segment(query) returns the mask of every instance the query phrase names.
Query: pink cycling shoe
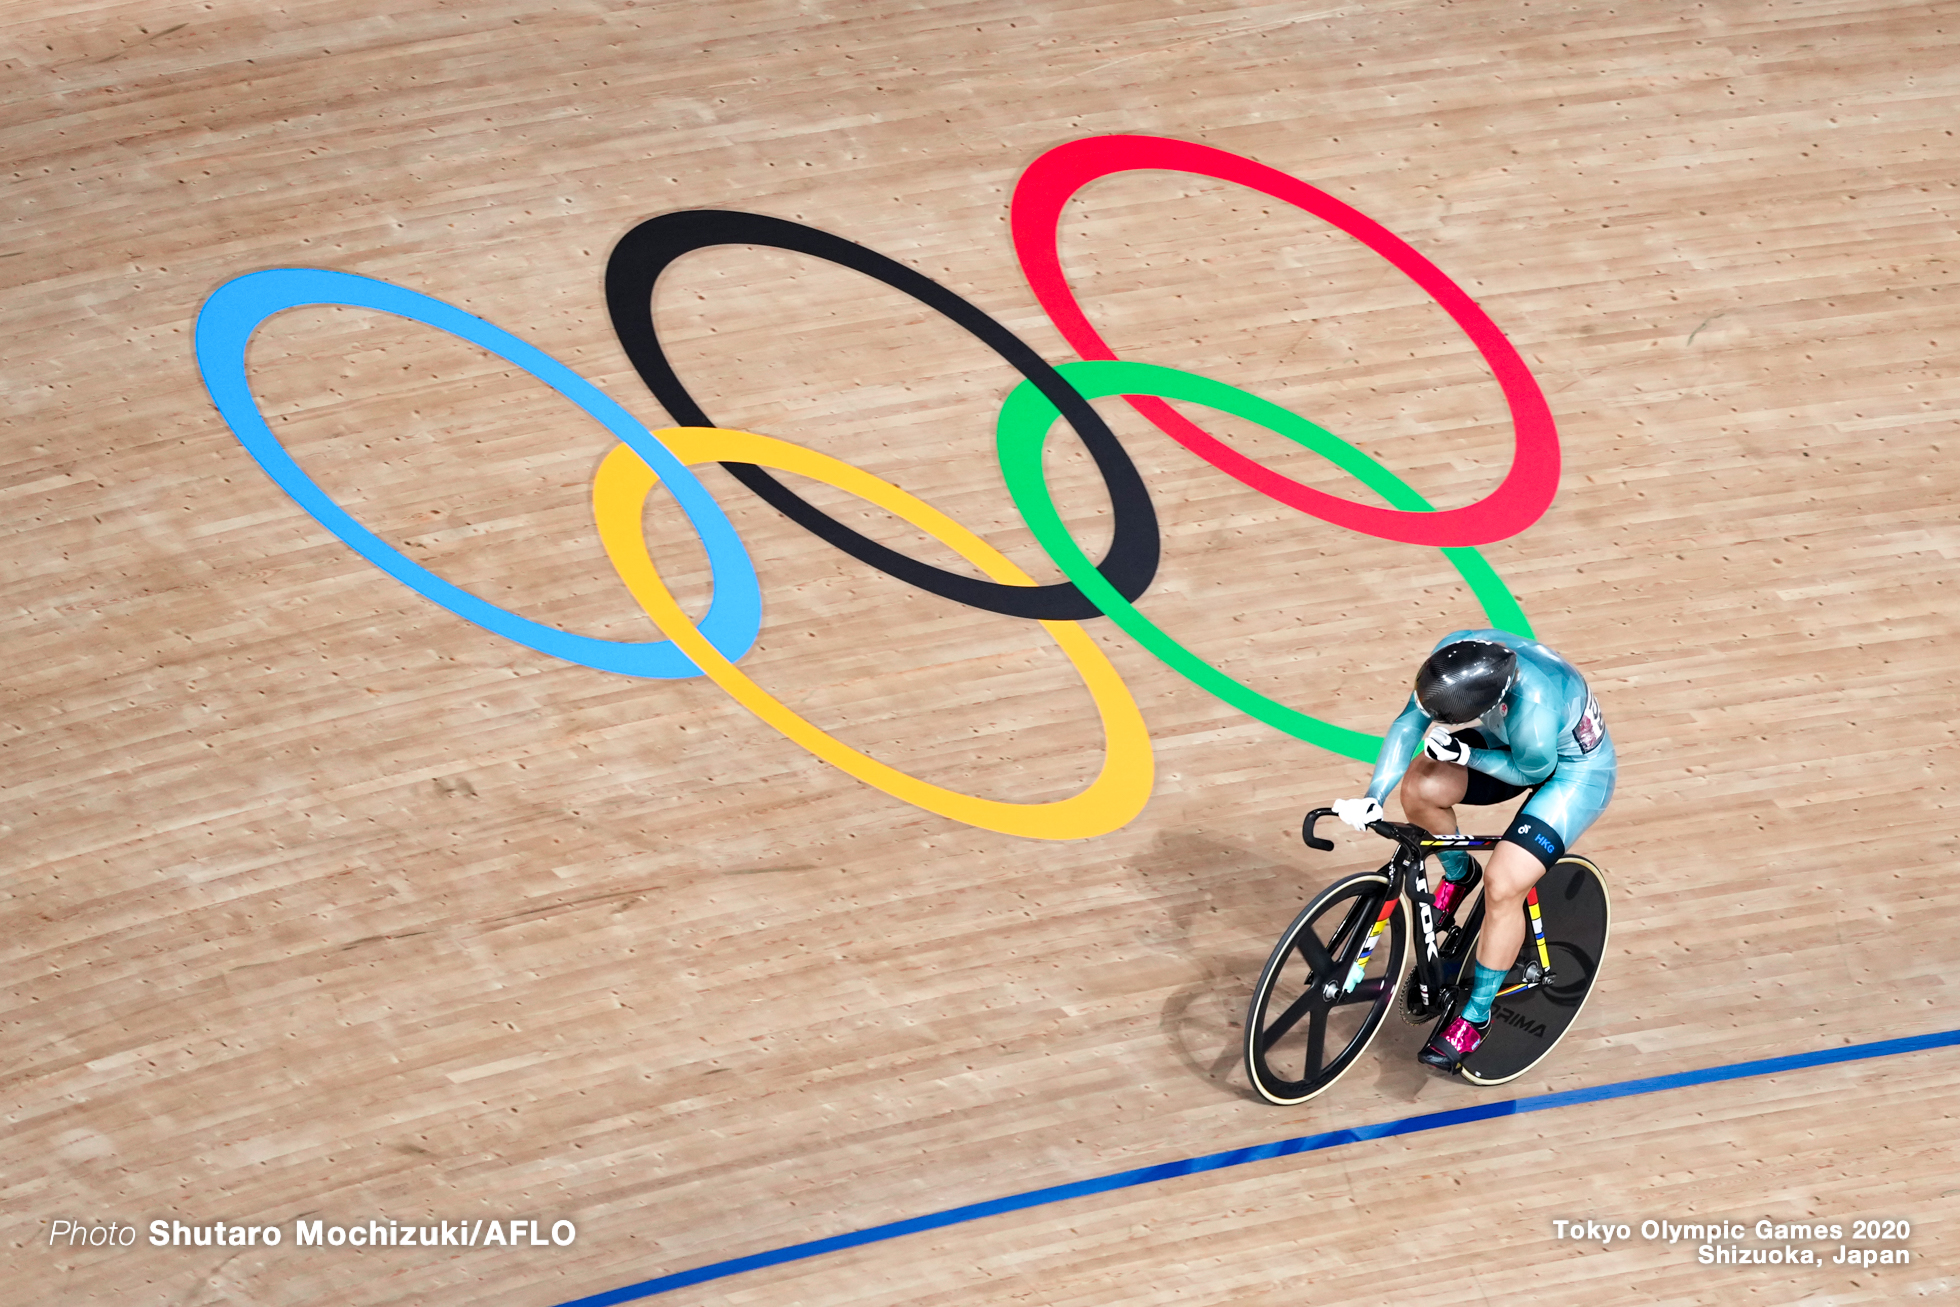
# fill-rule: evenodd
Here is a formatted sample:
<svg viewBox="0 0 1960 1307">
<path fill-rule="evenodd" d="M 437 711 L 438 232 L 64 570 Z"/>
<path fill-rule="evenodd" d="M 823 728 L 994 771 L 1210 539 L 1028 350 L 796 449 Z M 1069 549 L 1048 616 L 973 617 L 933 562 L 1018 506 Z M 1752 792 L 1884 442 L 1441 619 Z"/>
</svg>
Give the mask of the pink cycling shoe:
<svg viewBox="0 0 1960 1307">
<path fill-rule="evenodd" d="M 1464 903 L 1481 880 L 1481 868 L 1473 858 L 1470 873 L 1460 881 L 1441 880 L 1433 894 L 1436 923 L 1439 930 L 1452 923 L 1455 909 Z"/>
<path fill-rule="evenodd" d="M 1457 1015 L 1442 1025 L 1418 1054 L 1419 1062 L 1444 1072 L 1454 1073 L 1461 1067 L 1462 1063 L 1481 1043 L 1491 1022 L 1473 1023 Z"/>
</svg>

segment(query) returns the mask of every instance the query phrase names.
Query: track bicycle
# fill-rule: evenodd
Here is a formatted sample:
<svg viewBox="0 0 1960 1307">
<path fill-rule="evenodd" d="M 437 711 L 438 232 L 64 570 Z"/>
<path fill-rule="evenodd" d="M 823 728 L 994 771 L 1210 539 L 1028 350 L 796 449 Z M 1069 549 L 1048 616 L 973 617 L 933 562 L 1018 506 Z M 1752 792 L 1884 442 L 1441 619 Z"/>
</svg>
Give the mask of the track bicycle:
<svg viewBox="0 0 1960 1307">
<path fill-rule="evenodd" d="M 1331 1086 L 1366 1050 L 1395 1000 L 1407 957 L 1412 918 L 1419 928 L 1416 963 L 1400 986 L 1403 1017 L 1414 1024 L 1441 1021 L 1456 1011 L 1468 993 L 1471 959 L 1484 917 L 1485 899 L 1479 889 L 1468 912 L 1439 933 L 1425 867 L 1427 855 L 1445 850 L 1489 850 L 1501 836 L 1433 835 L 1418 825 L 1376 821 L 1367 828 L 1397 846 L 1380 870 L 1343 877 L 1311 900 L 1280 937 L 1254 989 L 1245 1022 L 1244 1053 L 1251 1084 L 1264 1100 L 1281 1106 L 1302 1103 Z M 1527 896 L 1528 937 L 1492 1009 L 1491 1030 L 1457 1072 L 1470 1083 L 1493 1086 L 1517 1078 L 1550 1052 L 1578 1016 L 1592 988 L 1611 928 L 1605 877 L 1591 860 L 1568 853 L 1551 866 Z M 1325 807 L 1306 814 L 1301 834 L 1308 847 L 1331 852 L 1333 843 L 1314 834 L 1315 823 L 1333 812 Z"/>
</svg>

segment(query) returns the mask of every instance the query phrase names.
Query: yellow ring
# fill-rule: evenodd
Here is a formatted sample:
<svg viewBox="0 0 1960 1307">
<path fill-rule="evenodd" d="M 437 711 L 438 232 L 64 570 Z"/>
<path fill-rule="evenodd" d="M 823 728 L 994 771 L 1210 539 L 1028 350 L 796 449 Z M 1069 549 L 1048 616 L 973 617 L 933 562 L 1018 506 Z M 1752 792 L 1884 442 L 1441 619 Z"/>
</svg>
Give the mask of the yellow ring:
<svg viewBox="0 0 1960 1307">
<path fill-rule="evenodd" d="M 851 776 L 928 811 L 978 827 L 1024 837 L 1059 840 L 1097 836 L 1121 827 L 1144 808 L 1155 778 L 1152 744 L 1140 711 L 1118 672 L 1077 622 L 1041 621 L 1068 657 L 1092 695 L 1105 733 L 1105 763 L 1093 784 L 1066 800 L 1034 804 L 1007 803 L 961 794 L 912 777 L 847 746 L 791 711 L 715 649 L 680 609 L 652 562 L 642 527 L 645 500 L 658 477 L 632 448 L 621 444 L 604 459 L 593 482 L 593 510 L 600 536 L 615 570 L 658 628 L 728 694 L 784 735 Z M 890 512 L 943 542 L 998 583 L 1034 585 L 1033 579 L 978 536 L 914 496 L 862 470 L 818 452 L 766 436 L 719 428 L 667 428 L 653 434 L 682 462 L 742 461 L 803 475 L 850 493 Z"/>
</svg>

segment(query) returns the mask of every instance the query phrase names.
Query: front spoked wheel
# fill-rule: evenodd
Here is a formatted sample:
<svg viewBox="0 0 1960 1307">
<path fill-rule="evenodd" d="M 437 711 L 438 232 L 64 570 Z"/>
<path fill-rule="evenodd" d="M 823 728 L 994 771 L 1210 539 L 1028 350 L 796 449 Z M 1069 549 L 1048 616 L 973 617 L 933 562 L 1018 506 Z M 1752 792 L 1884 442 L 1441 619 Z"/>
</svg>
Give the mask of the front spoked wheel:
<svg viewBox="0 0 1960 1307">
<path fill-rule="evenodd" d="M 1407 906 L 1400 897 L 1387 898 L 1388 877 L 1377 871 L 1347 877 L 1330 886 L 1308 904 L 1280 938 L 1254 990 L 1245 1025 L 1245 1060 L 1252 1086 L 1270 1103 L 1290 1106 L 1307 1100 L 1331 1085 L 1365 1051 L 1391 1005 L 1406 958 L 1408 934 Z"/>
</svg>

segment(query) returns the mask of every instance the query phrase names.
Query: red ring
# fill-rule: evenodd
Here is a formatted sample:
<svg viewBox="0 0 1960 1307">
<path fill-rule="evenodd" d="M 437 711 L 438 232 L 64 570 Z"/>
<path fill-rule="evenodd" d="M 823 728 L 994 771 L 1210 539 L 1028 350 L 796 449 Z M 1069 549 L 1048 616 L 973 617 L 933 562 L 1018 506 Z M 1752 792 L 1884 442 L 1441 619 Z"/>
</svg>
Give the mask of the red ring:
<svg viewBox="0 0 1960 1307">
<path fill-rule="evenodd" d="M 1486 498 L 1457 509 L 1423 513 L 1364 505 L 1306 487 L 1229 448 L 1156 397 L 1129 396 L 1126 401 L 1163 431 L 1214 466 L 1269 497 L 1319 519 L 1372 537 L 1434 547 L 1474 546 L 1516 535 L 1540 518 L 1555 497 L 1561 465 L 1557 432 L 1548 405 L 1530 370 L 1500 329 L 1462 289 L 1417 250 L 1358 210 L 1295 177 L 1220 149 L 1167 138 L 1108 134 L 1073 141 L 1042 154 L 1021 176 L 1012 201 L 1011 226 L 1017 254 L 1030 286 L 1063 335 L 1084 359 L 1115 360 L 1116 356 L 1082 311 L 1062 273 L 1058 245 L 1059 217 L 1067 201 L 1090 181 L 1122 171 L 1154 169 L 1204 176 L 1239 184 L 1327 220 L 1375 251 L 1427 292 L 1467 334 L 1495 375 L 1511 410 L 1515 439 L 1513 463 L 1503 482 Z"/>
</svg>

